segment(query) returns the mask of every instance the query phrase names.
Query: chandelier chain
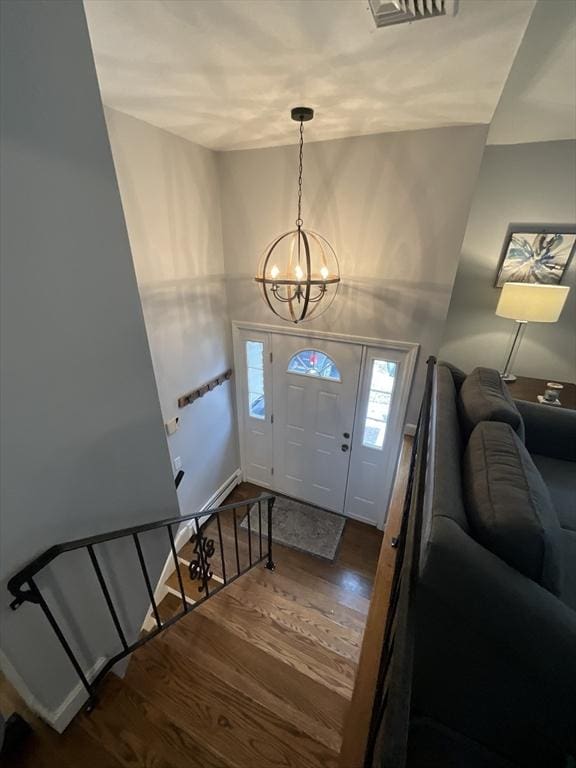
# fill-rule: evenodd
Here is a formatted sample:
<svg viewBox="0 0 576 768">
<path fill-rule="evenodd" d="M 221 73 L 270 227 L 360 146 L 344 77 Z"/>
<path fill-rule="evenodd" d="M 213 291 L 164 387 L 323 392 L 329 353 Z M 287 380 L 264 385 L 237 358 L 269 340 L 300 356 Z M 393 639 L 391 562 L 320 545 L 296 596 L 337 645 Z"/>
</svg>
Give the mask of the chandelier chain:
<svg viewBox="0 0 576 768">
<path fill-rule="evenodd" d="M 301 119 L 300 124 L 300 131 L 299 154 L 299 165 L 298 188 L 298 215 L 296 223 L 298 228 L 302 227 L 303 222 L 301 215 L 302 191 L 303 162 L 303 122 Z"/>
</svg>

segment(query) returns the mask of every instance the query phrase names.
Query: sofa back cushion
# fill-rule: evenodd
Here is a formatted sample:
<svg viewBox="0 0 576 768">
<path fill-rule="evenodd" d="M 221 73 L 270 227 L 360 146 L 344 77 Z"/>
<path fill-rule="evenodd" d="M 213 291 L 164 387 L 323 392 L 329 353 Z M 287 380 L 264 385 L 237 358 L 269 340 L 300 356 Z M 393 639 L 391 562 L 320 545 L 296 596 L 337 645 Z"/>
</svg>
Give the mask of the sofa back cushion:
<svg viewBox="0 0 576 768">
<path fill-rule="evenodd" d="M 467 376 L 460 389 L 459 396 L 459 411 L 462 426 L 466 437 L 470 435 L 478 423 L 488 421 L 504 422 L 508 424 L 515 430 L 522 440 L 524 440 L 524 425 L 522 417 L 498 371 L 489 368 L 477 367 Z"/>
<path fill-rule="evenodd" d="M 479 542 L 514 568 L 558 596 L 561 592 L 563 575 L 562 561 L 563 553 L 561 527 L 547 489 L 527 450 L 509 424 L 495 422 L 482 422 L 474 429 L 464 454 L 464 488 L 469 522 L 473 532 Z"/>
<path fill-rule="evenodd" d="M 451 369 L 443 363 L 439 363 L 436 368 L 435 386 L 432 407 L 431 432 L 431 453 L 429 457 L 429 471 L 432 481 L 427 484 L 427 503 L 424 514 L 423 537 L 425 542 L 433 518 L 437 515 L 453 518 L 465 531 L 469 530 L 462 485 L 462 459 L 465 445 L 462 437 L 457 408 L 457 393 Z"/>
</svg>

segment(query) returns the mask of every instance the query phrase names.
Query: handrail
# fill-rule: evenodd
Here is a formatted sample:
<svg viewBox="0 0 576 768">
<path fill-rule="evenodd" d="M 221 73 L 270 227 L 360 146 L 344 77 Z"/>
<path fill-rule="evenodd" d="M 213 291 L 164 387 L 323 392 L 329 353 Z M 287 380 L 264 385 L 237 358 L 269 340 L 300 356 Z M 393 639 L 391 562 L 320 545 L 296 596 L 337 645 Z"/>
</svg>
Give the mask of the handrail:
<svg viewBox="0 0 576 768">
<path fill-rule="evenodd" d="M 415 624 L 414 595 L 418 577 L 427 471 L 431 409 L 436 358 L 431 356 L 427 362 L 426 383 L 411 458 L 407 491 L 405 499 L 393 579 L 391 598 L 387 617 L 375 696 L 364 763 L 364 768 L 402 768 L 406 765 L 410 720 Z"/>
<path fill-rule="evenodd" d="M 12 576 L 7 583 L 7 588 L 16 599 L 14 603 L 20 599 L 20 590 L 23 585 L 61 554 L 78 549 L 128 536 L 200 518 L 236 508 L 240 506 L 251 505 L 276 498 L 270 494 L 264 495 L 243 501 L 230 504 L 182 516 L 175 516 L 161 520 L 117 530 L 103 534 L 99 534 L 86 538 L 74 540 L 51 546 Z M 26 597 L 21 601 L 30 599 Z"/>
<path fill-rule="evenodd" d="M 14 598 L 10 605 L 14 611 L 26 601 L 40 606 L 88 694 L 88 710 L 92 709 L 95 703 L 96 690 L 103 677 L 122 659 L 163 631 L 260 562 L 266 560 L 266 568 L 273 570 L 275 566 L 272 557 L 272 513 L 275 497 L 268 494 L 182 516 L 176 516 L 54 545 L 40 554 L 10 578 L 6 586 Z M 35 581 L 35 576 L 63 553 L 82 549 L 86 550 L 122 648 L 120 652 L 108 659 L 93 680 L 89 681 L 63 631 Z M 157 626 L 144 637 L 129 643 L 124 631 L 96 553 L 95 546 L 126 537 L 132 538 L 152 611 Z M 173 561 L 178 578 L 183 610 L 168 620 L 161 621 L 139 537 L 144 532 L 166 528 Z M 196 532 L 189 538 L 194 545 L 195 558 L 189 565 L 190 578 L 199 582 L 198 592 L 205 594 L 190 605 L 184 589 L 172 526 L 178 525 L 193 520 Z M 200 518 L 213 516 L 216 520 L 223 578 L 217 579 L 221 584 L 218 588 L 210 590 L 210 583 L 213 577 L 210 560 L 216 551 L 214 539 L 208 538 L 199 522 Z M 227 574 L 224 542 L 220 517 L 223 512 L 232 512 L 236 574 Z M 249 567 L 241 568 L 239 554 L 237 508 L 246 507 Z M 267 519 L 266 546 L 263 546 L 263 504 L 266 504 Z M 258 535 L 258 557 L 253 557 L 252 536 Z M 258 529 L 253 531 L 251 514 L 254 508 L 257 512 Z"/>
</svg>

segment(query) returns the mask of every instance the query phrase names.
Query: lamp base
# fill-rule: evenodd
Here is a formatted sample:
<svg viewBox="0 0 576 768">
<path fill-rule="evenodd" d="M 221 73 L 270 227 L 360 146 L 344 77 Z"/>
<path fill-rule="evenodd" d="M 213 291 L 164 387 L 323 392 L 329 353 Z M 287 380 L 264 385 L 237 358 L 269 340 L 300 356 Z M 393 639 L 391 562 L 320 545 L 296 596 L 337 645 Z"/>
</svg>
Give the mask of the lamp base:
<svg viewBox="0 0 576 768">
<path fill-rule="evenodd" d="M 502 381 L 511 382 L 512 382 L 516 381 L 517 377 L 517 376 L 511 373 L 507 372 L 503 373 L 500 373 L 500 377 Z"/>
</svg>

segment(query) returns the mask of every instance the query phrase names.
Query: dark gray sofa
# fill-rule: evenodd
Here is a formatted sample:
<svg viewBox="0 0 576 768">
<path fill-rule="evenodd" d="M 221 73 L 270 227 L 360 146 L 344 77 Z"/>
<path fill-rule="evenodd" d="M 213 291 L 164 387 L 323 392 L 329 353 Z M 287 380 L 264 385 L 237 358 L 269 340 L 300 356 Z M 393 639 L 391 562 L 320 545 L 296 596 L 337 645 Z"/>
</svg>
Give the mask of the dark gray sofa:
<svg viewBox="0 0 576 768">
<path fill-rule="evenodd" d="M 478 431 L 502 433 L 519 454 L 528 450 L 524 457 L 532 482 L 545 484 L 553 501 L 548 503 L 552 532 L 538 519 L 527 537 L 536 548 L 523 550 L 522 528 L 526 521 L 506 521 L 508 544 L 519 549 L 508 562 L 484 544 L 473 515 L 470 486 L 481 474 L 468 442 L 472 433 L 478 448 L 480 435 L 474 432 L 470 414 L 463 409 L 462 396 L 468 384 L 464 374 L 446 363 L 437 365 L 432 417 L 427 500 L 425 505 L 417 612 L 412 708 L 413 718 L 455 745 L 456 758 L 445 757 L 442 766 L 507 765 L 547 768 L 565 765 L 576 750 L 576 412 L 523 402 L 502 402 L 509 396 L 494 371 L 483 374 L 490 388 L 503 390 L 489 393 L 472 415 L 484 421 L 504 421 L 511 425 L 479 426 Z M 525 558 L 530 551 L 538 560 L 546 551 L 557 565 L 555 592 L 514 567 L 514 556 Z M 501 479 L 507 477 L 509 457 L 497 453 L 492 467 L 500 479 L 488 490 L 497 515 L 506 514 L 507 494 Z M 482 376 L 474 383 L 482 389 Z M 437 765 L 432 758 L 423 765 Z M 517 524 L 521 532 L 511 534 Z"/>
</svg>

